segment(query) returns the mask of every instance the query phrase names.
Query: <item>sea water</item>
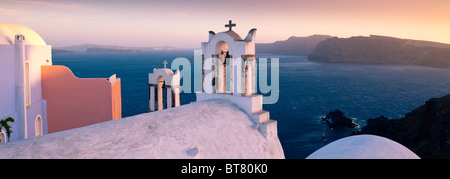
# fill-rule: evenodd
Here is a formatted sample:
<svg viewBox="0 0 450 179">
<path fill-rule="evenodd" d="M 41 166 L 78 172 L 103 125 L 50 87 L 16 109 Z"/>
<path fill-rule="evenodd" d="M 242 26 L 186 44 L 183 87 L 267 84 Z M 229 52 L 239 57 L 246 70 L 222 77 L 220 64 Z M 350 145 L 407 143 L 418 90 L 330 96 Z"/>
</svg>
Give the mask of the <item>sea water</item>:
<svg viewBox="0 0 450 179">
<path fill-rule="evenodd" d="M 285 153 L 286 158 L 305 158 L 310 154 L 321 147 L 337 139 L 347 136 L 353 131 L 358 129 L 338 128 L 331 130 L 329 126 L 320 122 L 321 118 L 331 111 L 338 109 L 342 111 L 356 123 L 362 126 L 366 125 L 367 119 L 383 115 L 390 118 L 401 118 L 408 112 L 424 104 L 429 98 L 442 96 L 450 94 L 450 69 L 444 69 L 406 65 L 368 64 L 344 63 L 322 63 L 308 61 L 305 56 L 293 56 L 270 54 L 257 54 L 257 57 L 274 58 L 279 58 L 280 90 L 279 99 L 277 103 L 269 105 L 264 105 L 263 109 L 269 111 L 271 118 L 278 121 L 278 134 Z M 78 78 L 106 78 L 115 73 L 121 80 L 122 102 L 122 118 L 146 112 L 149 104 L 148 73 L 152 72 L 153 68 L 163 67 L 163 60 L 169 62 L 178 57 L 183 57 L 189 59 L 193 66 L 193 51 L 180 51 L 161 51 L 130 53 L 81 53 L 53 55 L 53 65 L 67 65 Z M 181 105 L 195 101 L 195 93 L 181 93 Z"/>
</svg>

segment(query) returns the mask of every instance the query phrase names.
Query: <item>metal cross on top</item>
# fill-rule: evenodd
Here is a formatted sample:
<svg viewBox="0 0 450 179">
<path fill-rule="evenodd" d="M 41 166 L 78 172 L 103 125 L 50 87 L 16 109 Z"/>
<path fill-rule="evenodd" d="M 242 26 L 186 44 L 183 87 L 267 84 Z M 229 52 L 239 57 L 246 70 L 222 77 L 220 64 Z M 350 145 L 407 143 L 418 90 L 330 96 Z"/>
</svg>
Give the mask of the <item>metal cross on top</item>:
<svg viewBox="0 0 450 179">
<path fill-rule="evenodd" d="M 163 65 L 164 63 L 164 67 L 165 69 L 167 64 L 168 64 L 166 60 L 164 60 Z"/>
<path fill-rule="evenodd" d="M 231 19 L 230 21 L 229 19 L 229 24 L 226 24 L 225 27 L 229 27 L 229 31 L 230 31 L 233 29 L 231 28 L 236 26 L 236 24 L 233 24 Z"/>
</svg>

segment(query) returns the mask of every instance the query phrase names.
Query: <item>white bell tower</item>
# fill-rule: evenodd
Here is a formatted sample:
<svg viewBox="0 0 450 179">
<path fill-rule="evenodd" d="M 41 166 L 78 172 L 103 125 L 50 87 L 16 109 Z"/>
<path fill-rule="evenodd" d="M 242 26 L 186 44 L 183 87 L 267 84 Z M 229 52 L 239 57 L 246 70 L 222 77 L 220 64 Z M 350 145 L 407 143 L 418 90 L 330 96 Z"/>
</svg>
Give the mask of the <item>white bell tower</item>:
<svg viewBox="0 0 450 179">
<path fill-rule="evenodd" d="M 202 53 L 203 92 L 195 94 L 197 101 L 202 101 L 214 99 L 225 99 L 230 101 L 237 105 L 250 116 L 255 126 L 264 137 L 274 141 L 277 137 L 277 122 L 270 119 L 270 112 L 262 110 L 263 104 L 263 96 L 255 94 L 256 90 L 256 66 L 255 41 L 256 29 L 251 29 L 244 40 L 236 33 L 231 29 L 236 26 L 231 20 L 224 27 L 228 27 L 228 31 L 221 32 L 216 34 L 212 31 L 209 31 L 209 38 L 208 42 L 201 42 Z"/>
<path fill-rule="evenodd" d="M 256 29 L 251 29 L 244 40 L 231 28 L 237 26 L 231 20 L 224 26 L 229 28 L 228 31 L 221 32 L 216 34 L 212 31 L 209 31 L 209 38 L 208 42 L 202 42 L 203 74 L 203 83 L 204 91 L 208 93 L 231 93 L 235 95 L 241 95 L 250 96 L 256 93 L 256 68 L 255 63 L 256 59 L 255 50 L 255 41 Z"/>
<path fill-rule="evenodd" d="M 167 61 L 163 61 L 164 68 L 154 68 L 152 73 L 148 73 L 149 85 L 148 83 L 149 89 L 149 108 L 148 112 L 158 111 L 164 109 L 164 101 L 166 101 L 166 108 L 171 108 L 175 107 L 180 106 L 180 72 L 178 69 L 174 74 L 172 70 L 167 68 L 166 65 L 168 64 Z M 164 99 L 164 91 L 165 89 L 166 97 Z"/>
</svg>

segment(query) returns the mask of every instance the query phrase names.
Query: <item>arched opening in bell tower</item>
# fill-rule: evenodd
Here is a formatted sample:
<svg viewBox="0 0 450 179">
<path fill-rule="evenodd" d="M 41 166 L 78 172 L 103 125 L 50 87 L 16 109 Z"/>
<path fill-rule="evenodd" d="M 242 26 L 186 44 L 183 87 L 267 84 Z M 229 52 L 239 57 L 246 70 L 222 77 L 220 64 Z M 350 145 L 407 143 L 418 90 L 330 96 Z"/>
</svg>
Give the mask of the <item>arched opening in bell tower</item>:
<svg viewBox="0 0 450 179">
<path fill-rule="evenodd" d="M 166 68 L 153 69 L 153 73 L 149 73 L 149 112 L 162 110 L 168 108 L 176 107 L 180 105 L 180 72 L 178 69 L 175 74 L 170 69 Z"/>
<path fill-rule="evenodd" d="M 231 58 L 228 50 L 228 46 L 227 42 L 223 41 L 219 41 L 216 45 L 216 57 L 220 58 L 219 59 L 218 64 L 219 67 L 217 73 L 217 77 L 215 82 L 218 86 L 217 87 L 218 91 L 217 92 L 223 93 L 227 91 L 227 83 L 226 85 L 227 79 L 227 63 L 226 58 Z"/>
<path fill-rule="evenodd" d="M 228 52 L 228 44 L 224 41 L 219 41 L 216 45 L 216 54 L 218 54 L 219 58 L 222 62 L 222 63 L 226 63 L 225 62 L 226 53 Z"/>
<path fill-rule="evenodd" d="M 156 110 L 163 110 L 166 102 L 166 100 L 164 100 L 164 96 L 166 96 L 167 95 L 164 77 L 163 76 L 159 76 L 157 80 L 156 95 Z"/>
</svg>

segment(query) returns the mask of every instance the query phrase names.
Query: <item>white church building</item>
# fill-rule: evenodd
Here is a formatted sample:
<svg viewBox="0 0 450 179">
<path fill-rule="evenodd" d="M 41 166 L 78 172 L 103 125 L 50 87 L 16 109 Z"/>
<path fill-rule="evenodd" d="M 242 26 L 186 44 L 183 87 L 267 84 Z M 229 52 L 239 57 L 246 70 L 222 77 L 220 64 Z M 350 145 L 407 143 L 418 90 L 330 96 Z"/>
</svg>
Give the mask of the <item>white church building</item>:
<svg viewBox="0 0 450 179">
<path fill-rule="evenodd" d="M 0 90 L 0 120 L 10 116 L 16 121 L 10 124 L 14 130 L 9 140 L 13 141 L 30 137 L 39 136 L 47 133 L 47 127 L 46 100 L 42 99 L 41 84 L 41 70 L 40 66 L 45 65 L 51 65 L 51 46 L 47 45 L 39 35 L 30 29 L 18 24 L 6 24 L 2 23 L 0 26 L 0 57 L 0 81 L 1 85 Z M 0 137 L 2 143 L 7 141 L 5 130 L 1 130 Z"/>
<path fill-rule="evenodd" d="M 0 143 L 10 142 L 37 137 L 50 133 L 93 124 L 100 122 L 121 118 L 121 98 L 120 79 L 114 75 L 110 78 L 88 78 L 80 79 L 75 77 L 68 67 L 52 64 L 52 47 L 45 42 L 34 30 L 18 24 L 0 22 L 0 122 L 11 118 L 15 120 L 7 123 L 11 132 L 8 138 L 7 129 L 2 125 L 0 129 Z M 105 103 L 107 101 L 113 104 Z"/>
</svg>

